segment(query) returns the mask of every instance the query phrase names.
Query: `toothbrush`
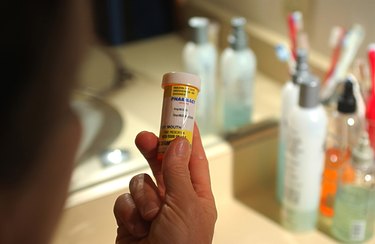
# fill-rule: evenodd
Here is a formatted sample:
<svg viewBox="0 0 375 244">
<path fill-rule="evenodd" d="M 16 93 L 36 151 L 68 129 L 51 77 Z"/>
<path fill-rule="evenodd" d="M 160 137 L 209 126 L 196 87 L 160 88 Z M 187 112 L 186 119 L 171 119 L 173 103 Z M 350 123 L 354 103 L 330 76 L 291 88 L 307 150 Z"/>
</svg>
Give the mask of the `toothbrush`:
<svg viewBox="0 0 375 244">
<path fill-rule="evenodd" d="M 302 31 L 301 30 L 298 36 L 298 48 L 296 49 L 303 49 L 307 50 L 309 49 L 309 45 L 308 36 L 306 32 Z"/>
<path fill-rule="evenodd" d="M 292 13 L 288 15 L 288 20 L 289 34 L 291 45 L 290 49 L 291 48 L 292 57 L 295 61 L 296 59 L 296 30 Z"/>
<path fill-rule="evenodd" d="M 368 132 L 370 139 L 371 144 L 373 149 L 375 150 L 375 43 L 373 43 L 369 45 L 368 50 L 368 55 L 370 70 L 370 76 L 372 85 L 371 92 L 370 96 L 367 102 L 366 119 L 367 117 L 368 125 Z"/>
<path fill-rule="evenodd" d="M 327 81 L 321 92 L 321 97 L 323 101 L 328 101 L 334 93 L 337 84 L 342 80 L 343 80 L 348 70 L 356 55 L 360 45 L 364 38 L 364 30 L 362 26 L 358 25 L 354 25 L 347 33 L 344 38 L 342 52 L 335 68 L 331 76 Z"/>
<path fill-rule="evenodd" d="M 302 30 L 303 26 L 302 12 L 296 11 L 291 13 L 288 16 L 288 20 L 289 32 L 291 44 L 291 50 L 293 59 L 296 60 L 297 55 L 298 41 L 297 39 L 300 31 Z"/>
<path fill-rule="evenodd" d="M 368 52 L 369 59 L 370 73 L 370 77 L 372 85 L 372 90 L 371 88 L 372 96 L 373 97 L 375 97 L 375 43 L 373 43 L 369 45 Z"/>
<path fill-rule="evenodd" d="M 359 25 L 355 25 L 350 29 L 348 37 L 344 39 L 344 48 L 345 48 L 343 53 L 342 58 L 339 63 L 337 73 L 338 71 L 338 77 L 342 78 L 345 77 L 346 73 L 348 69 L 352 63 L 364 38 L 365 33 L 363 27 Z"/>
<path fill-rule="evenodd" d="M 333 49 L 331 59 L 330 68 L 329 68 L 323 81 L 323 85 L 330 79 L 333 73 L 336 68 L 337 63 L 339 59 L 345 34 L 345 29 L 339 26 L 336 26 L 332 28 L 331 33 L 329 40 L 330 45 Z"/>
<path fill-rule="evenodd" d="M 371 119 L 375 121 L 375 43 L 373 43 L 369 45 L 368 50 L 368 55 L 370 70 L 370 77 L 372 86 L 371 89 L 371 93 L 368 99 L 367 104 L 367 108 L 366 115 L 367 119 Z"/>
<path fill-rule="evenodd" d="M 367 62 L 364 58 L 359 58 L 354 61 L 353 68 L 353 72 L 357 78 L 362 96 L 364 101 L 367 101 L 370 94 L 371 85 L 369 84 L 371 83 L 370 79 L 369 68 Z"/>
<path fill-rule="evenodd" d="M 356 99 L 357 107 L 356 113 L 362 126 L 364 125 L 365 118 L 366 108 L 365 102 L 361 92 L 360 85 L 358 81 L 354 75 L 350 74 L 348 77 L 351 82 L 352 82 L 353 86 L 353 91 L 355 99 Z M 363 126 L 362 128 L 364 128 Z"/>
<path fill-rule="evenodd" d="M 275 46 L 275 53 L 279 61 L 284 62 L 282 63 L 286 62 L 288 66 L 288 71 L 290 75 L 293 74 L 295 65 L 294 59 L 293 61 L 290 51 L 285 44 L 280 43 Z"/>
</svg>

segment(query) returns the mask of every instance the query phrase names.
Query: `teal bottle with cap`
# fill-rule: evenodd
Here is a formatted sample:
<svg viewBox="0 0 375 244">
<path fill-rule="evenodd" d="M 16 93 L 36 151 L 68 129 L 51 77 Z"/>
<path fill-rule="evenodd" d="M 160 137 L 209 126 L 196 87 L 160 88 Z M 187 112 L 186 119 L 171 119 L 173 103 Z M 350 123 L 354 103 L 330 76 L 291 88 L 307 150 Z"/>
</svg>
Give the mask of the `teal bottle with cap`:
<svg viewBox="0 0 375 244">
<path fill-rule="evenodd" d="M 208 31 L 209 23 L 209 19 L 204 17 L 193 17 L 189 19 L 189 25 L 191 32 L 191 40 L 185 44 L 183 51 L 183 65 L 186 72 L 197 75 L 201 80 L 201 89 L 197 105 L 196 118 L 198 122 L 200 130 L 203 134 L 205 134 L 217 132 L 218 125 L 217 124 L 217 89 L 216 82 L 217 51 L 214 45 L 209 40 Z"/>
<path fill-rule="evenodd" d="M 248 45 L 248 39 L 246 31 L 246 19 L 242 17 L 236 17 L 231 19 L 232 32 L 228 39 L 229 45 L 222 53 L 220 59 L 220 72 L 221 82 L 220 93 L 221 95 L 219 100 L 221 129 L 225 132 L 235 130 L 244 125 L 251 123 L 253 114 L 254 92 L 253 93 L 256 70 L 256 58 L 253 52 Z"/>
</svg>

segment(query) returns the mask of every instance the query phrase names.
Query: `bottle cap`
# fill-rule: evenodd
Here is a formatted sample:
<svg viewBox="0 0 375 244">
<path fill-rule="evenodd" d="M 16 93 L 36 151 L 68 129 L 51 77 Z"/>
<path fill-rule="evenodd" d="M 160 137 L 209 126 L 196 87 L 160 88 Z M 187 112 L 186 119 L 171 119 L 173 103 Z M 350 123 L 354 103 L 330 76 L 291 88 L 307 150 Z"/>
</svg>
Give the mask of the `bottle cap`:
<svg viewBox="0 0 375 244">
<path fill-rule="evenodd" d="M 299 106 L 305 108 L 313 108 L 319 105 L 320 103 L 320 99 L 319 95 L 320 89 L 320 83 L 319 79 L 315 76 L 310 74 L 310 75 L 304 77 L 304 80 L 301 80 L 300 87 Z"/>
<path fill-rule="evenodd" d="M 374 157 L 374 153 L 371 147 L 368 134 L 365 130 L 359 139 L 358 143 L 352 150 L 353 165 L 366 168 L 372 166 Z"/>
<path fill-rule="evenodd" d="M 248 41 L 247 34 L 245 30 L 246 22 L 247 22 L 245 18 L 241 17 L 235 17 L 231 19 L 232 33 L 228 38 L 228 41 L 231 47 L 235 50 L 242 50 L 248 47 Z"/>
<path fill-rule="evenodd" d="M 207 18 L 203 17 L 194 17 L 190 18 L 188 23 L 191 29 L 192 33 L 191 37 L 191 41 L 197 44 L 203 44 L 208 42 L 208 27 L 209 21 Z"/>
<path fill-rule="evenodd" d="M 180 84 L 191 86 L 196 88 L 199 90 L 201 89 L 201 85 L 200 78 L 197 76 L 193 74 L 182 72 L 170 72 L 165 74 L 164 73 L 162 80 L 162 85 L 163 89 L 165 86 L 171 85 Z"/>
<path fill-rule="evenodd" d="M 340 97 L 339 97 L 337 109 L 340 112 L 345 114 L 354 113 L 355 113 L 357 104 L 356 105 L 356 100 L 353 91 L 353 84 L 352 80 L 348 77 L 345 82 L 344 85 L 344 90 Z"/>
</svg>

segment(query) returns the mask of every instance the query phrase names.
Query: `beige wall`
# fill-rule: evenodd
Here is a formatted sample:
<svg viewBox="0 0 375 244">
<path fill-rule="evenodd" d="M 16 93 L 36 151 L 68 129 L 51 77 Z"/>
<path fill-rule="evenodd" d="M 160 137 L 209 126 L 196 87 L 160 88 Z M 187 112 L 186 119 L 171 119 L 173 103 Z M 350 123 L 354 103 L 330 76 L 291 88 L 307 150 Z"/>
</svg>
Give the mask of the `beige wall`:
<svg viewBox="0 0 375 244">
<path fill-rule="evenodd" d="M 360 55 L 364 57 L 365 51 L 369 43 L 375 42 L 375 0 L 315 0 L 311 10 L 312 14 L 310 34 L 311 32 L 311 42 L 317 50 L 327 53 L 330 49 L 328 47 L 328 36 L 333 25 L 341 25 L 346 28 L 350 28 L 355 23 L 361 24 L 366 29 L 366 36 L 360 51 Z"/>
<path fill-rule="evenodd" d="M 362 45 L 360 55 L 363 56 L 367 46 L 371 42 L 375 42 L 375 0 L 199 0 L 215 3 L 247 18 L 249 22 L 253 21 L 270 28 L 284 35 L 287 35 L 286 12 L 297 9 L 302 11 L 304 15 L 304 19 L 305 29 L 308 33 L 311 47 L 322 54 L 329 56 L 331 52 L 328 43 L 329 36 L 331 28 L 336 25 L 340 25 L 349 29 L 355 23 L 361 24 L 366 30 L 366 37 Z"/>
<path fill-rule="evenodd" d="M 220 4 L 224 7 L 229 10 L 245 17 L 250 21 L 248 22 L 254 21 L 262 24 L 281 33 L 285 34 L 287 30 L 284 20 L 283 4 L 283 0 L 205 0 L 207 1 Z"/>
</svg>

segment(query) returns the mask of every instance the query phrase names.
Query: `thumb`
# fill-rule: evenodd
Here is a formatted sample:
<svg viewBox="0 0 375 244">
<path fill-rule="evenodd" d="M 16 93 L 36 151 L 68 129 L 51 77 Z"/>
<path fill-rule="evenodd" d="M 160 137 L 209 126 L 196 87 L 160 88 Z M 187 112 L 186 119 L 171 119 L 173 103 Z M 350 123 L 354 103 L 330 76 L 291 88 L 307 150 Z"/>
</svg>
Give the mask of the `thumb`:
<svg viewBox="0 0 375 244">
<path fill-rule="evenodd" d="M 189 163 L 191 151 L 191 147 L 187 139 L 182 137 L 178 137 L 169 145 L 164 155 L 162 166 L 163 176 L 164 181 L 166 190 L 166 195 L 182 196 L 186 196 L 186 193 L 193 190 L 192 182 L 191 181 L 189 167 Z"/>
</svg>

